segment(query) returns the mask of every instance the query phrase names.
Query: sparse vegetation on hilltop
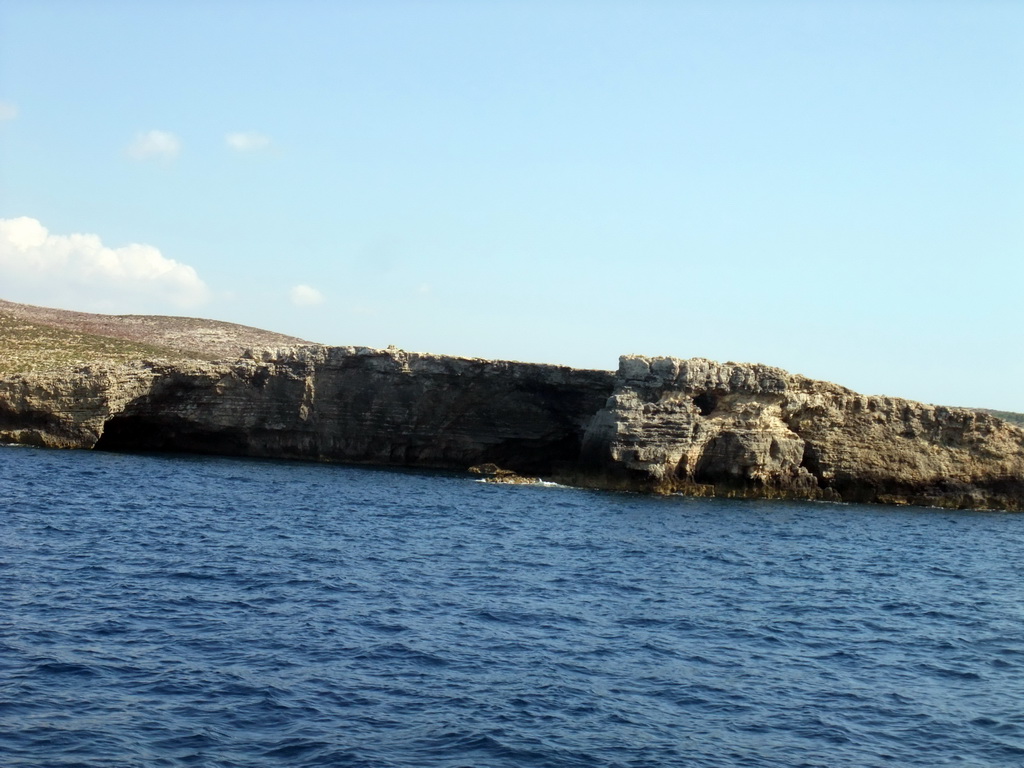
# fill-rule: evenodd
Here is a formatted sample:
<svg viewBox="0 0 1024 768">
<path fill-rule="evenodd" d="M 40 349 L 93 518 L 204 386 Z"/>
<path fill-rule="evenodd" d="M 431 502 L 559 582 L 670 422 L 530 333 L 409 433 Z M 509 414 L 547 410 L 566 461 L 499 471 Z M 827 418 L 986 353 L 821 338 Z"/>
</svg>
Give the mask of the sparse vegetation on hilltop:
<svg viewBox="0 0 1024 768">
<path fill-rule="evenodd" d="M 110 364 L 124 363 L 132 360 L 157 358 L 179 360 L 189 357 L 183 353 L 164 347 L 74 331 L 27 322 L 7 314 L 0 314 L 0 374 L 12 374 Z"/>
<path fill-rule="evenodd" d="M 1008 422 L 1024 426 L 1024 413 L 1009 412 L 989 409 L 976 409 L 1002 419 Z"/>
<path fill-rule="evenodd" d="M 238 358 L 247 348 L 280 347 L 309 343 L 298 338 L 237 324 L 186 317 L 135 315 L 103 315 L 32 306 L 0 300 L 0 374 L 9 374 L 120 363 L 143 359 L 162 359 L 171 361 L 229 359 Z"/>
</svg>

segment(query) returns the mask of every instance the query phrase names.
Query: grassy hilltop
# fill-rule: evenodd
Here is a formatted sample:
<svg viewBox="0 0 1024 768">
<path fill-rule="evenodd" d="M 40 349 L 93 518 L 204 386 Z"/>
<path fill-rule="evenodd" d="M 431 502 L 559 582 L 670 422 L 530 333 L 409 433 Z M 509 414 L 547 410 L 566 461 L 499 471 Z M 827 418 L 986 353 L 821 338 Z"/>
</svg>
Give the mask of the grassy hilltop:
<svg viewBox="0 0 1024 768">
<path fill-rule="evenodd" d="M 248 348 L 289 346 L 308 342 L 298 338 L 240 325 L 210 320 L 168 316 L 124 315 L 103 315 L 37 307 L 0 300 L 0 375 L 127 362 L 131 360 L 160 358 L 170 360 L 236 358 Z"/>
</svg>

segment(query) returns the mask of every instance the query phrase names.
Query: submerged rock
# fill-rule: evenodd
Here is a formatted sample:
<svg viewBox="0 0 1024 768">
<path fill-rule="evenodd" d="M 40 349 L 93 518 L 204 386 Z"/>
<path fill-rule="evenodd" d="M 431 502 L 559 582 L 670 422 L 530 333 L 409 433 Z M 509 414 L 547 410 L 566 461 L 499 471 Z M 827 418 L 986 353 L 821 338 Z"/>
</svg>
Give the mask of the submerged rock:
<svg viewBox="0 0 1024 768">
<path fill-rule="evenodd" d="M 518 485 L 527 484 L 531 485 L 544 483 L 542 479 L 537 477 L 527 477 L 507 469 L 503 469 L 492 463 L 474 466 L 468 469 L 469 473 L 479 475 L 483 482 L 497 484 L 505 484 Z"/>
</svg>

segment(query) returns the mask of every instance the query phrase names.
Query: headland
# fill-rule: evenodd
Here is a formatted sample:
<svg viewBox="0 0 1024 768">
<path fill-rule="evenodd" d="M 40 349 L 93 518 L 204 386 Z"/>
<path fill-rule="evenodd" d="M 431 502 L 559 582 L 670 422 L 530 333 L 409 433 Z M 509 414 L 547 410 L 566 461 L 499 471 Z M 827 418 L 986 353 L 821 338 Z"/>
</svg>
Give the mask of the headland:
<svg viewBox="0 0 1024 768">
<path fill-rule="evenodd" d="M 615 372 L 350 346 L 329 347 L 249 327 L 190 318 L 93 315 L 0 302 L 0 442 L 113 451 L 169 451 L 460 470 L 486 465 L 524 477 L 539 477 L 582 487 L 706 496 L 806 499 L 1024 511 L 1024 429 L 985 411 L 923 404 L 898 398 L 862 395 L 832 383 L 813 380 L 766 365 L 624 355 Z"/>
</svg>

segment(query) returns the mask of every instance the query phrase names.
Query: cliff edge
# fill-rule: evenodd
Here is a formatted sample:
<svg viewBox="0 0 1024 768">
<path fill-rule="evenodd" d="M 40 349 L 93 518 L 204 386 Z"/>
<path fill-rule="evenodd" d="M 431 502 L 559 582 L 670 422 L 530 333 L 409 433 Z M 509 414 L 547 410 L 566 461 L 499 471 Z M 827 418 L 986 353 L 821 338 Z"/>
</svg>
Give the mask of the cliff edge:
<svg viewBox="0 0 1024 768">
<path fill-rule="evenodd" d="M 591 422 L 582 444 L 579 482 L 602 487 L 712 495 L 795 498 L 973 508 L 1024 509 L 1024 429 L 979 411 L 928 405 L 891 397 L 864 396 L 837 385 L 797 376 L 769 366 L 657 357 L 624 356 L 620 361 L 613 394 Z"/>
<path fill-rule="evenodd" d="M 152 336 L 135 339 L 86 334 L 91 362 L 50 360 L 46 366 L 0 366 L 0 441 L 52 447 L 191 452 L 463 470 L 486 463 L 523 475 L 538 475 L 585 487 L 712 496 L 790 498 L 1013 510 L 1024 510 L 1024 429 L 981 411 L 926 405 L 896 398 L 867 396 L 767 366 L 632 355 L 621 357 L 617 372 L 580 370 L 559 366 L 410 353 L 400 350 L 294 344 L 257 348 L 216 361 L 213 347 L 154 345 Z M 82 343 L 83 328 L 50 327 L 37 315 L 14 322 L 71 334 Z M 118 338 L 126 344 L 100 355 L 89 350 Z M 255 330 L 234 325 L 235 332 L 265 341 Z"/>
</svg>

